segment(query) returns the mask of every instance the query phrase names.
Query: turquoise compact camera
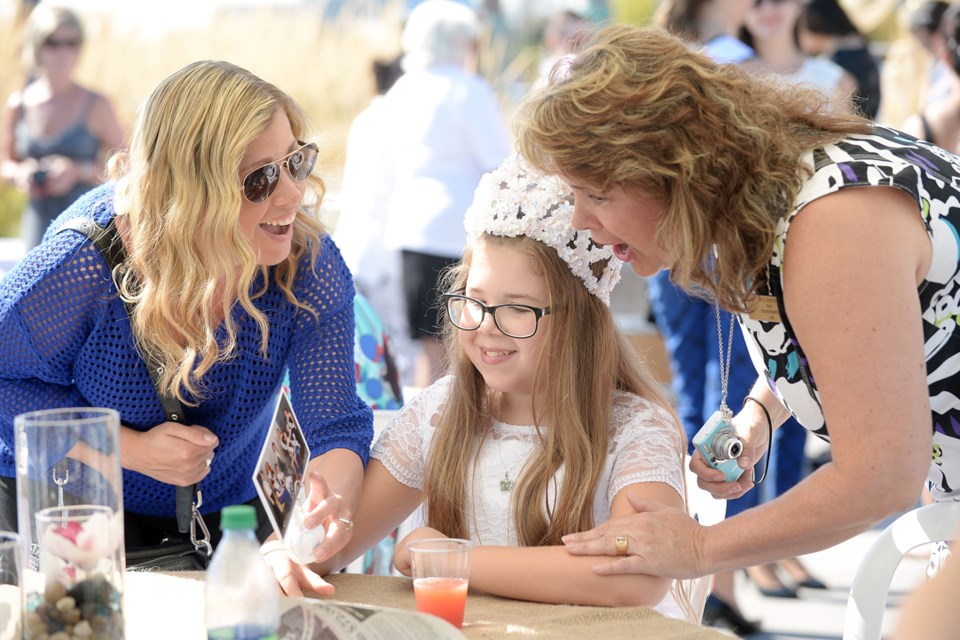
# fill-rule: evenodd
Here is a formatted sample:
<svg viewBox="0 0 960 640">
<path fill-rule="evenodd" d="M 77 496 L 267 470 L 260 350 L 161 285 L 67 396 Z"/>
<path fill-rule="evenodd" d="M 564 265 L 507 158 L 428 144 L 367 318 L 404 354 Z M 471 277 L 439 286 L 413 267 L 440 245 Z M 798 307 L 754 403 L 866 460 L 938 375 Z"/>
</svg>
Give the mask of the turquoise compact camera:
<svg viewBox="0 0 960 640">
<path fill-rule="evenodd" d="M 743 446 L 731 422 L 720 411 L 716 411 L 694 437 L 692 442 L 696 449 L 710 466 L 723 472 L 727 481 L 736 481 L 744 471 L 737 463 L 737 457 L 743 452 Z"/>
</svg>

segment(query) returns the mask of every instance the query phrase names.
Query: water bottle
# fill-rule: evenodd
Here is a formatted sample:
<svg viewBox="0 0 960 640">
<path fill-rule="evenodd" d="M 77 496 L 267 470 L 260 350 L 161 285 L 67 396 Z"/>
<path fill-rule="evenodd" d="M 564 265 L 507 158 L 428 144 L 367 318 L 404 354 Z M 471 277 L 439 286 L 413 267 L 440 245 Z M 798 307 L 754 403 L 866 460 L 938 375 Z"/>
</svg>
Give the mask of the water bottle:
<svg viewBox="0 0 960 640">
<path fill-rule="evenodd" d="M 276 640 L 279 626 L 279 589 L 273 573 L 261 556 L 259 543 L 255 535 L 257 520 L 255 509 L 247 504 L 225 507 L 221 513 L 221 527 L 223 534 L 206 574 L 205 595 L 205 621 L 209 640 Z"/>
</svg>

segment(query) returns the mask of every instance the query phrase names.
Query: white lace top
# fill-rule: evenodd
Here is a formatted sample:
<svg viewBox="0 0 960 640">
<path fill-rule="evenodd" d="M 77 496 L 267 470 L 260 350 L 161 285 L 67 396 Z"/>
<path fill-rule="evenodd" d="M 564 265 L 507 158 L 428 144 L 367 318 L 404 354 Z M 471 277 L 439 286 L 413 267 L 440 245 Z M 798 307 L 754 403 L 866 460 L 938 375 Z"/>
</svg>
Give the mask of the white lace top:
<svg viewBox="0 0 960 640">
<path fill-rule="evenodd" d="M 593 503 L 594 522 L 598 524 L 610 519 L 610 508 L 615 495 L 626 486 L 641 482 L 660 482 L 669 484 L 683 497 L 682 445 L 680 435 L 665 410 L 633 394 L 616 391 L 612 408 L 608 457 L 599 480 Z M 472 500 L 465 506 L 470 539 L 479 545 L 518 546 L 517 534 L 511 511 L 511 493 L 501 489 L 501 481 L 515 481 L 539 445 L 535 427 L 512 425 L 495 421 L 492 434 L 486 441 L 468 488 Z M 426 462 L 430 446 L 453 381 L 450 375 L 439 380 L 409 401 L 387 427 L 372 448 L 371 456 L 379 460 L 396 479 L 409 487 L 422 490 Z M 554 480 L 551 503 L 562 479 L 562 466 Z M 670 614 L 676 607 L 669 594 L 657 609 L 671 601 Z"/>
</svg>

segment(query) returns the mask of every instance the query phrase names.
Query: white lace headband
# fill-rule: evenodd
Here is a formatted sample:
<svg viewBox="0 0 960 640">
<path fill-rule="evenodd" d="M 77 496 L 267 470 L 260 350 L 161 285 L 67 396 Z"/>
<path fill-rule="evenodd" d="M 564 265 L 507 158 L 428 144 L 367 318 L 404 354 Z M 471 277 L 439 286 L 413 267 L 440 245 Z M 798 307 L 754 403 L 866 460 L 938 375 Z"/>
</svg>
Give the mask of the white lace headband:
<svg viewBox="0 0 960 640">
<path fill-rule="evenodd" d="M 566 263 L 573 274 L 581 280 L 588 291 L 609 305 L 611 292 L 620 279 L 622 262 L 614 256 L 612 247 L 594 244 L 589 231 L 576 230 L 572 225 L 573 209 L 573 196 L 558 179 L 539 175 L 522 167 L 516 157 L 506 159 L 496 170 L 483 175 L 476 190 L 473 202 L 464 216 L 468 239 L 477 239 L 485 233 L 505 237 L 525 236 L 552 247 Z M 595 275 L 592 266 L 599 263 L 604 265 L 599 277 Z"/>
</svg>

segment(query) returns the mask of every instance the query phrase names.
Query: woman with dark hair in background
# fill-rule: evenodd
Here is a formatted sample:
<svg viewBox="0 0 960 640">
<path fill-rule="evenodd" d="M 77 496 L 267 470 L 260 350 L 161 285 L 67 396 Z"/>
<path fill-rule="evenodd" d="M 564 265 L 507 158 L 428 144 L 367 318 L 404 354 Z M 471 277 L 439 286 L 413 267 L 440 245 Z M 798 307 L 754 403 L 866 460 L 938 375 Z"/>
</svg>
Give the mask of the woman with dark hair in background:
<svg viewBox="0 0 960 640">
<path fill-rule="evenodd" d="M 952 5 L 942 17 L 940 33 L 943 42 L 941 62 L 945 65 L 947 72 L 941 80 L 942 96 L 937 100 L 926 105 L 923 110 L 910 116 L 904 123 L 903 130 L 918 138 L 935 144 L 945 149 L 956 153 L 960 148 L 960 51 L 960 5 Z"/>
<path fill-rule="evenodd" d="M 799 21 L 802 8 L 802 0 L 756 0 L 746 13 L 740 35 L 742 40 L 757 51 L 757 56 L 742 65 L 750 72 L 773 73 L 791 84 L 813 86 L 831 98 L 833 108 L 853 111 L 852 97 L 856 89 L 856 80 L 840 66 L 826 59 L 809 55 L 801 49 L 799 39 Z"/>
<path fill-rule="evenodd" d="M 910 31 L 925 51 L 929 54 L 931 61 L 931 67 L 925 95 L 922 104 L 930 104 L 942 98 L 949 89 L 949 71 L 945 60 L 946 52 L 944 35 L 941 30 L 944 14 L 951 4 L 941 0 L 928 0 L 922 4 L 911 14 L 909 25 Z"/>
<path fill-rule="evenodd" d="M 825 56 L 851 74 L 856 81 L 857 87 L 853 96 L 854 105 L 869 119 L 875 120 L 879 110 L 881 93 L 879 70 L 876 60 L 869 49 L 867 41 L 850 19 L 837 0 L 805 0 L 798 23 L 800 47 L 810 56 Z"/>
</svg>

